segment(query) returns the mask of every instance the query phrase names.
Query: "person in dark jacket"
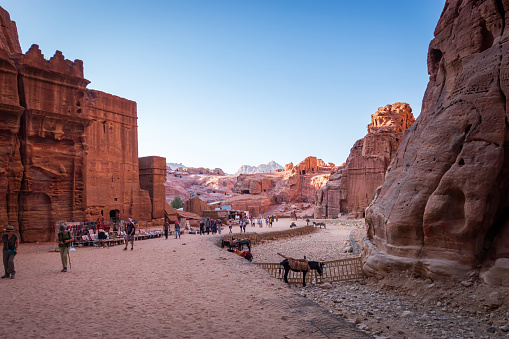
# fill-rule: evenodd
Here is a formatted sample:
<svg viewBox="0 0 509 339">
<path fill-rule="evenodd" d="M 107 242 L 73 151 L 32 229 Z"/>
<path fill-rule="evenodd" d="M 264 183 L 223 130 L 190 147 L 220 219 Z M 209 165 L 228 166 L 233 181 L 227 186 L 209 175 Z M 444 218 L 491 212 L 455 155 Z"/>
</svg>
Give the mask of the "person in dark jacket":
<svg viewBox="0 0 509 339">
<path fill-rule="evenodd" d="M 14 279 L 15 277 L 14 258 L 17 253 L 19 246 L 19 237 L 15 232 L 13 226 L 7 226 L 4 230 L 6 233 L 2 236 L 3 248 L 3 253 L 4 275 L 0 278 L 9 278 Z"/>
</svg>

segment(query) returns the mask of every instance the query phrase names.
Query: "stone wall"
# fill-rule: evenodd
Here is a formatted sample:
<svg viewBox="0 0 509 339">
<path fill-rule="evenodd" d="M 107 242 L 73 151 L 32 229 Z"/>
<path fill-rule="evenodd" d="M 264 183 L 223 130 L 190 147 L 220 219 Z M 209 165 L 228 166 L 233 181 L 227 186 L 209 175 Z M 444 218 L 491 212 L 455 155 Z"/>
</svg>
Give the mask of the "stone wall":
<svg viewBox="0 0 509 339">
<path fill-rule="evenodd" d="M 227 235 L 222 237 L 217 243 L 218 246 L 221 246 L 221 240 L 231 240 L 232 238 L 236 238 L 249 239 L 253 245 L 264 242 L 278 240 L 286 238 L 304 235 L 312 233 L 318 230 L 312 225 L 310 226 L 302 226 L 280 231 L 267 232 L 261 233 L 247 233 L 240 235 Z"/>
<path fill-rule="evenodd" d="M 184 211 L 193 213 L 201 216 L 203 210 L 208 210 L 210 209 L 207 203 L 199 198 L 192 198 L 186 201 L 185 201 L 183 209 Z"/>
</svg>

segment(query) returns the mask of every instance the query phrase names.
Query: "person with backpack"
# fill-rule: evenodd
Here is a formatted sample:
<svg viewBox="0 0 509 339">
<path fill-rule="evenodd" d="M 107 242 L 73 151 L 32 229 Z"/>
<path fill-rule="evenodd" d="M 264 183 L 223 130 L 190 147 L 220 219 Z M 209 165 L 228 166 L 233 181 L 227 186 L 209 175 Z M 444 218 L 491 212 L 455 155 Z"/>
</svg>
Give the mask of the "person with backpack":
<svg viewBox="0 0 509 339">
<path fill-rule="evenodd" d="M 8 227 L 3 231 L 7 232 L 2 236 L 2 241 L 4 245 L 3 248 L 3 256 L 4 274 L 1 278 L 3 279 L 6 278 L 15 279 L 14 258 L 17 253 L 17 250 L 19 246 L 19 238 L 15 232 L 13 226 L 6 226 Z M 9 234 L 12 232 L 12 235 Z"/>
<path fill-rule="evenodd" d="M 74 239 L 71 233 L 66 229 L 68 228 L 64 225 L 60 225 L 59 229 L 60 231 L 58 234 L 58 245 L 62 262 L 63 268 L 60 272 L 67 272 L 67 263 L 69 251 L 69 249 Z"/>
<path fill-rule="evenodd" d="M 177 221 L 174 226 L 175 230 L 175 239 L 180 238 L 181 234 L 180 224 L 177 222 L 179 221 Z"/>
<path fill-rule="evenodd" d="M 129 222 L 126 226 L 126 233 L 125 248 L 122 250 L 127 250 L 128 244 L 130 240 L 131 242 L 131 250 L 133 250 L 134 244 L 135 230 L 136 228 L 134 222 L 129 218 L 130 224 Z"/>
</svg>

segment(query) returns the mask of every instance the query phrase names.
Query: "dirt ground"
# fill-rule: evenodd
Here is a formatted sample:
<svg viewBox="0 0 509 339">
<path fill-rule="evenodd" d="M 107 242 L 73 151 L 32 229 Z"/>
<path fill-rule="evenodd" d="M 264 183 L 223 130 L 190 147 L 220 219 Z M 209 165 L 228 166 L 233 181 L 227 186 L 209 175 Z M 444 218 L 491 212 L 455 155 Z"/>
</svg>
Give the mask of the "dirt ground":
<svg viewBox="0 0 509 339">
<path fill-rule="evenodd" d="M 51 250 L 55 244 L 22 244 L 16 257 L 16 279 L 1 279 L 0 292 L 4 306 L 0 320 L 0 329 L 11 338 L 119 338 L 220 338 L 366 338 L 372 336 L 384 338 L 485 338 L 505 336 L 509 328 L 508 289 L 491 289 L 484 285 L 473 275 L 466 285 L 456 281 L 446 284 L 419 279 L 405 273 L 379 281 L 375 279 L 298 287 L 290 287 L 244 259 L 216 246 L 219 236 L 186 235 L 179 239 L 150 239 L 136 242 L 134 250 L 123 251 L 121 246 L 106 248 L 79 248 L 71 254 L 72 267 L 69 272 L 62 274 L 59 254 Z M 363 221 L 342 221 L 309 235 L 269 242 L 253 246 L 254 262 L 280 262 L 277 252 L 294 257 L 305 255 L 311 260 L 330 260 L 354 255 L 345 251 L 351 233 L 356 240 L 363 235 Z M 265 232 L 288 228 L 290 220 L 282 219 L 271 228 L 247 228 L 248 232 Z M 306 223 L 299 219 L 299 226 Z"/>
<path fill-rule="evenodd" d="M 415 277 L 406 272 L 400 272 L 379 281 L 373 277 L 364 280 L 300 287 L 290 287 L 297 293 L 324 307 L 332 313 L 344 318 L 366 332 L 376 337 L 384 338 L 487 338 L 509 336 L 509 290 L 505 288 L 491 288 L 483 284 L 474 273 L 468 281 L 436 282 Z M 311 260 L 328 260 L 351 256 L 352 253 L 343 253 L 351 232 L 357 240 L 363 235 L 364 224 L 363 220 L 353 221 L 343 220 L 337 225 L 328 225 L 326 230 L 322 229 L 309 235 L 265 243 L 254 247 L 253 254 L 257 262 L 278 262 L 282 259 L 275 253 L 280 252 L 292 257 L 298 258 L 305 255 Z"/>
<path fill-rule="evenodd" d="M 134 250 L 123 251 L 123 245 L 103 248 L 81 247 L 70 254 L 71 264 L 68 272 L 63 273 L 59 255 L 53 243 L 21 244 L 15 259 L 16 278 L 0 280 L 0 294 L 3 305 L 0 320 L 0 337 L 11 338 L 242 338 L 366 338 L 365 334 L 347 322 L 297 294 L 283 283 L 268 276 L 265 271 L 237 255 L 215 246 L 220 236 L 185 234 L 179 240 L 172 237 L 135 241 Z"/>
</svg>

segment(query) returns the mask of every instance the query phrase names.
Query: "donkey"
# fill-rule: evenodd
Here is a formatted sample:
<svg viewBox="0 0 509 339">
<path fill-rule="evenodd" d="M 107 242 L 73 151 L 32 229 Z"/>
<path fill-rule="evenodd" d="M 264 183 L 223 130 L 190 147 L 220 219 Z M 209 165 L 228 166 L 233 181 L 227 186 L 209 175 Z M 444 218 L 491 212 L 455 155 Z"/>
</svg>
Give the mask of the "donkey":
<svg viewBox="0 0 509 339">
<path fill-rule="evenodd" d="M 247 251 L 242 251 L 238 250 L 228 249 L 228 251 L 236 254 L 246 259 L 251 262 L 253 257 L 251 253 Z"/>
<path fill-rule="evenodd" d="M 242 250 L 244 245 L 246 245 L 248 247 L 248 251 L 251 252 L 251 243 L 249 239 L 238 239 L 232 238 L 232 240 L 231 241 L 223 240 L 221 242 L 221 246 L 223 249 L 226 245 L 229 249 L 232 249 L 234 247 L 238 249 L 238 250 Z"/>
<path fill-rule="evenodd" d="M 323 272 L 324 263 L 319 262 L 315 261 L 307 261 L 307 266 L 305 267 L 301 267 L 304 265 L 302 265 L 296 269 L 290 267 L 290 260 L 295 260 L 290 258 L 291 259 L 287 258 L 280 262 L 280 264 L 284 269 L 285 270 L 284 275 L 284 279 L 285 283 L 288 283 L 287 277 L 290 270 L 297 272 L 302 272 L 303 276 L 303 285 L 305 288 L 306 284 L 306 275 L 309 270 L 316 270 L 319 275 L 322 276 Z M 279 272 L 281 273 L 281 266 Z"/>
</svg>

